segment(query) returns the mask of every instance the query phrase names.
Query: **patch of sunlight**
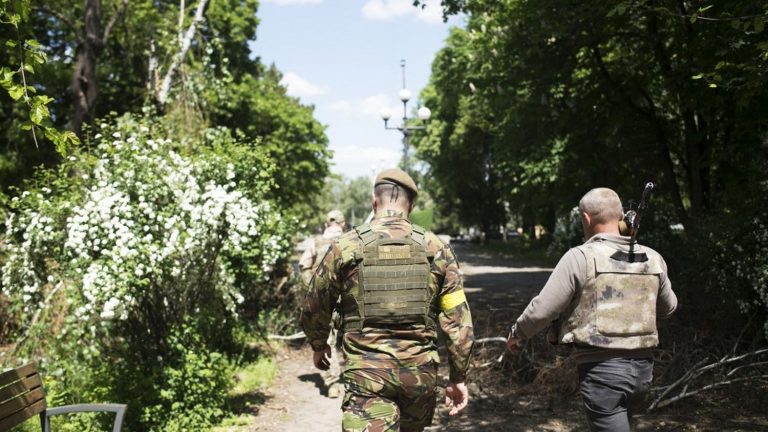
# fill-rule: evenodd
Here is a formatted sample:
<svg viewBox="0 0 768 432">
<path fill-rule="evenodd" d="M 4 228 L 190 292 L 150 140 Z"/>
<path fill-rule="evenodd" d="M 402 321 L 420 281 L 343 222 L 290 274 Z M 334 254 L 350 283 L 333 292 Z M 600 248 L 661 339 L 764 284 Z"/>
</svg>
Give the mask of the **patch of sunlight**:
<svg viewBox="0 0 768 432">
<path fill-rule="evenodd" d="M 261 357 L 256 361 L 245 365 L 236 371 L 236 384 L 230 393 L 234 395 L 240 395 L 253 392 L 271 385 L 276 377 L 278 372 L 278 367 L 274 360 L 270 357 Z"/>
</svg>

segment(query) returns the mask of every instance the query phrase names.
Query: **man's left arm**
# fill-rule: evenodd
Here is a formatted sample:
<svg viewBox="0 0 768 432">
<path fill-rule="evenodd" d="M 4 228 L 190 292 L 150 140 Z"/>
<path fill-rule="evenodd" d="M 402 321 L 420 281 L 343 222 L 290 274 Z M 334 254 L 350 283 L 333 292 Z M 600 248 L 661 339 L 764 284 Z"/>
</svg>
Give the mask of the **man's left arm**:
<svg viewBox="0 0 768 432">
<path fill-rule="evenodd" d="M 434 261 L 435 269 L 442 277 L 442 283 L 439 296 L 439 310 L 438 320 L 443 332 L 447 337 L 446 342 L 450 360 L 450 376 L 451 382 L 462 382 L 466 376 L 474 343 L 473 325 L 470 311 L 464 291 L 462 274 L 453 251 L 447 246 L 443 246 L 436 252 Z"/>
<path fill-rule="evenodd" d="M 663 272 L 660 276 L 660 285 L 657 300 L 657 317 L 661 319 L 669 318 L 676 309 L 678 304 L 678 300 L 674 292 L 671 287 L 671 283 L 668 276 L 667 264 L 662 260 L 662 266 Z"/>
<path fill-rule="evenodd" d="M 313 275 L 309 284 L 309 290 L 306 294 L 302 310 L 301 325 L 314 352 L 322 352 L 328 349 L 327 339 L 329 333 L 333 306 L 339 295 L 338 280 L 337 276 L 341 261 L 339 248 L 334 243 L 325 255 Z"/>
<path fill-rule="evenodd" d="M 434 264 L 436 272 L 441 276 L 442 282 L 439 297 L 439 310 L 438 321 L 445 336 L 449 357 L 449 379 L 451 383 L 446 389 L 446 403 L 451 409 L 449 415 L 455 415 L 467 406 L 469 397 L 465 381 L 469 367 L 474 343 L 474 335 L 471 315 L 464 291 L 463 278 L 455 255 L 450 247 L 443 245 L 435 254 Z"/>
</svg>

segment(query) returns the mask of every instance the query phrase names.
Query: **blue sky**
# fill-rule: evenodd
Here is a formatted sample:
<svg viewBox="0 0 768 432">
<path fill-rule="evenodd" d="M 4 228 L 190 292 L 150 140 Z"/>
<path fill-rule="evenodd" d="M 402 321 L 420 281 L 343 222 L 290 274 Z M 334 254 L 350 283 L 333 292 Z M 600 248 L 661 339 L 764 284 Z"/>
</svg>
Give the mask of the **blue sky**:
<svg viewBox="0 0 768 432">
<path fill-rule="evenodd" d="M 457 18 L 443 24 L 438 1 L 431 0 L 424 11 L 413 7 L 412 0 L 262 0 L 258 15 L 260 19 L 256 41 L 251 44 L 252 52 L 267 64 L 274 63 L 284 74 L 283 82 L 291 95 L 299 97 L 303 103 L 315 105 L 315 117 L 325 125 L 330 147 L 334 152 L 332 171 L 350 177 L 371 176 L 374 171 L 397 165 L 402 155 L 401 133 L 384 129 L 379 113 L 382 107 L 388 107 L 396 114 L 389 124 L 395 126 L 401 124 L 402 105 L 397 96 L 402 84 L 400 60 L 406 59 L 406 85 L 415 97 L 408 103 L 409 110 L 416 106 L 417 95 L 428 82 L 432 60 L 448 35 L 449 26 L 460 24 Z"/>
</svg>

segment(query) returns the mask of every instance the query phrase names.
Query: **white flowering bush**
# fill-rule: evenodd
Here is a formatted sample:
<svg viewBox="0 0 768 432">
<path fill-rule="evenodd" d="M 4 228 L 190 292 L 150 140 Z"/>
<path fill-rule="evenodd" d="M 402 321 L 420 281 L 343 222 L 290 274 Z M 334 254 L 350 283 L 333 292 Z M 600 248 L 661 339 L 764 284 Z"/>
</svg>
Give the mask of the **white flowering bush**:
<svg viewBox="0 0 768 432">
<path fill-rule="evenodd" d="M 203 349 L 220 350 L 231 338 L 245 299 L 258 297 L 260 290 L 268 289 L 275 265 L 282 262 L 290 251 L 290 233 L 294 225 L 263 197 L 273 186 L 271 179 L 274 166 L 255 144 L 239 143 L 226 129 L 208 130 L 203 137 L 178 139 L 162 125 L 144 117 L 125 116 L 100 126 L 81 153 L 71 155 L 55 172 L 43 172 L 35 179 L 35 184 L 12 200 L 12 211 L 6 223 L 5 250 L 7 257 L 2 268 L 2 289 L 10 301 L 10 312 L 18 324 L 19 341 L 22 333 L 31 336 L 20 352 L 61 368 L 62 355 L 72 361 L 69 373 L 112 357 L 126 376 L 102 378 L 108 382 L 103 393 L 114 395 L 119 382 L 130 378 L 130 371 L 149 371 L 190 357 L 169 344 L 171 333 L 190 328 Z"/>
</svg>

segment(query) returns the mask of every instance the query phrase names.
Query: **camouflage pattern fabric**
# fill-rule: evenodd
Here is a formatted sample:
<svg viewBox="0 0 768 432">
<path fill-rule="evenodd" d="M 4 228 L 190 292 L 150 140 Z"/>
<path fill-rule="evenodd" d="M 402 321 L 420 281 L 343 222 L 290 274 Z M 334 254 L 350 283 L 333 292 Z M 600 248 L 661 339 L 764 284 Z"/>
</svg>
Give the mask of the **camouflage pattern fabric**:
<svg viewBox="0 0 768 432">
<path fill-rule="evenodd" d="M 618 349 L 632 349 L 651 348 L 658 345 L 658 335 L 656 327 L 656 306 L 662 270 L 660 256 L 650 249 L 646 249 L 647 260 L 642 262 L 628 262 L 611 258 L 615 250 L 601 243 L 590 243 L 579 247 L 584 253 L 587 260 L 587 279 L 578 297 L 574 302 L 560 331 L 560 343 L 573 343 L 595 347 Z"/>
<path fill-rule="evenodd" d="M 318 236 L 313 237 L 307 246 L 299 260 L 299 266 L 301 278 L 304 286 L 308 287 L 311 281 L 311 277 L 319 265 L 330 244 L 343 233 L 342 227 L 333 224 L 332 226 L 326 227 L 323 234 Z"/>
<path fill-rule="evenodd" d="M 429 364 L 415 368 L 377 369 L 361 369 L 349 370 L 344 373 L 345 389 L 346 393 L 342 407 L 342 431 L 347 432 L 420 431 L 431 424 L 436 405 L 437 396 L 436 391 L 437 368 L 435 364 Z"/>
<path fill-rule="evenodd" d="M 345 359 L 345 371 L 377 368 L 388 369 L 411 368 L 440 362 L 437 352 L 437 332 L 422 324 L 412 324 L 382 328 L 365 327 L 360 330 L 350 330 L 342 335 L 341 345 Z M 470 311 L 463 294 L 463 280 L 455 255 L 449 246 L 443 244 L 432 232 L 426 232 L 426 246 L 434 258 L 431 262 L 429 284 L 439 293 L 435 301 L 440 302 L 438 322 L 446 337 L 450 363 L 450 378 L 453 383 L 463 381 L 468 369 L 474 338 Z M 326 347 L 333 305 L 343 290 L 358 290 L 358 263 L 362 242 L 354 230 L 340 237 L 333 243 L 314 274 L 304 303 L 301 324 L 314 351 L 321 351 Z M 387 210 L 378 214 L 370 224 L 372 230 L 387 238 L 404 238 L 411 235 L 411 224 L 400 213 Z M 445 303 L 441 301 L 447 298 L 460 300 Z"/>
</svg>

